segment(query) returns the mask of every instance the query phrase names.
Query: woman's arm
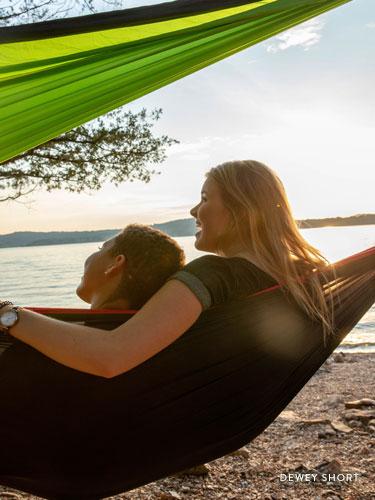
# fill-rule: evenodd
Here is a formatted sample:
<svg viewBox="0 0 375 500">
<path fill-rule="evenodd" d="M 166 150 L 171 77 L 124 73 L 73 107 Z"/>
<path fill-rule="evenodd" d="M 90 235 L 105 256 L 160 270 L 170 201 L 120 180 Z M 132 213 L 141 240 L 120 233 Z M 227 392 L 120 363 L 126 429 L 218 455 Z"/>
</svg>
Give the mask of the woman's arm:
<svg viewBox="0 0 375 500">
<path fill-rule="evenodd" d="M 165 284 L 131 319 L 114 330 L 110 331 L 97 329 L 56 320 L 25 310 L 20 310 L 20 321 L 9 331 L 13 336 L 26 343 L 58 362 L 72 368 L 95 375 L 110 378 L 126 372 L 139 365 L 159 352 L 176 340 L 196 321 L 202 310 L 202 304 L 189 288 L 178 280 L 172 279 Z"/>
</svg>

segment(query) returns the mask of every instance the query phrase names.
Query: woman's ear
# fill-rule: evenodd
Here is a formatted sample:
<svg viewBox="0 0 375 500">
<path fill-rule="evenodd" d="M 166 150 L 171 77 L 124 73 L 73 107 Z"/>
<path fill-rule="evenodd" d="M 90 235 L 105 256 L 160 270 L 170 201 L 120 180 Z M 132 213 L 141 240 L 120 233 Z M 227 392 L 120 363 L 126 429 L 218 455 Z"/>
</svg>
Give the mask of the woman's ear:
<svg viewBox="0 0 375 500">
<path fill-rule="evenodd" d="M 113 261 L 107 268 L 104 273 L 107 276 L 114 276 L 118 274 L 123 272 L 126 266 L 127 262 L 127 261 L 126 257 L 122 254 L 120 254 L 115 257 Z"/>
</svg>

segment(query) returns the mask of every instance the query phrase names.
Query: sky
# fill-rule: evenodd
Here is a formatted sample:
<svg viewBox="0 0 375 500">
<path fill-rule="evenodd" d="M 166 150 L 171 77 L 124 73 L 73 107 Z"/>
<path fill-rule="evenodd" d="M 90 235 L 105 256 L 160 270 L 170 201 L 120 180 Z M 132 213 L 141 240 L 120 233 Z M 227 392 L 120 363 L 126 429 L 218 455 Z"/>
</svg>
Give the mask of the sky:
<svg viewBox="0 0 375 500">
<path fill-rule="evenodd" d="M 169 135 L 181 142 L 168 149 L 168 159 L 155 169 L 162 173 L 154 176 L 148 184 L 137 181 L 116 187 L 106 183 L 101 190 L 87 194 L 73 194 L 62 191 L 36 192 L 18 202 L 0 203 L 0 235 L 17 231 L 90 230 L 122 227 L 133 222 L 148 224 L 190 217 L 189 211 L 199 200 L 205 172 L 217 164 L 236 159 L 253 159 L 264 162 L 276 171 L 285 185 L 296 219 L 316 218 L 374 212 L 375 158 L 375 2 L 371 0 L 353 0 L 348 3 L 150 94 L 126 106 L 130 110 L 162 108 L 164 113 L 155 128 L 155 133 Z M 128 7 L 156 3 L 149 1 L 126 1 Z"/>
</svg>

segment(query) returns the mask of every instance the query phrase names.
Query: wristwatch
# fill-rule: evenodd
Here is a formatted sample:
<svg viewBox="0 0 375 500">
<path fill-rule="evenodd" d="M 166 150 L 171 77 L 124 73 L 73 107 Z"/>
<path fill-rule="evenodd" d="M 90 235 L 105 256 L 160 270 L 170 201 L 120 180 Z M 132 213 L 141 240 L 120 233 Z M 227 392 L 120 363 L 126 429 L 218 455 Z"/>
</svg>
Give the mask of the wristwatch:
<svg viewBox="0 0 375 500">
<path fill-rule="evenodd" d="M 11 308 L 7 310 L 2 312 L 0 308 L 0 331 L 7 333 L 9 332 L 10 328 L 14 326 L 19 320 L 19 318 L 18 307 L 12 306 Z"/>
</svg>

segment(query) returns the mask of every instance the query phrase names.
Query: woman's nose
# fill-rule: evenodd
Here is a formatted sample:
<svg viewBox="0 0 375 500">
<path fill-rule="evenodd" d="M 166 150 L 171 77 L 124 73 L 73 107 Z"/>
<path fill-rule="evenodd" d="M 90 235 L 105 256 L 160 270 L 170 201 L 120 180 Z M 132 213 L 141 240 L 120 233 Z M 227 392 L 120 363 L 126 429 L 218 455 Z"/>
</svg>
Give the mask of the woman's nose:
<svg viewBox="0 0 375 500">
<path fill-rule="evenodd" d="M 196 205 L 190 210 L 190 214 L 194 217 L 196 217 L 197 213 L 197 209 L 198 205 Z"/>
</svg>

